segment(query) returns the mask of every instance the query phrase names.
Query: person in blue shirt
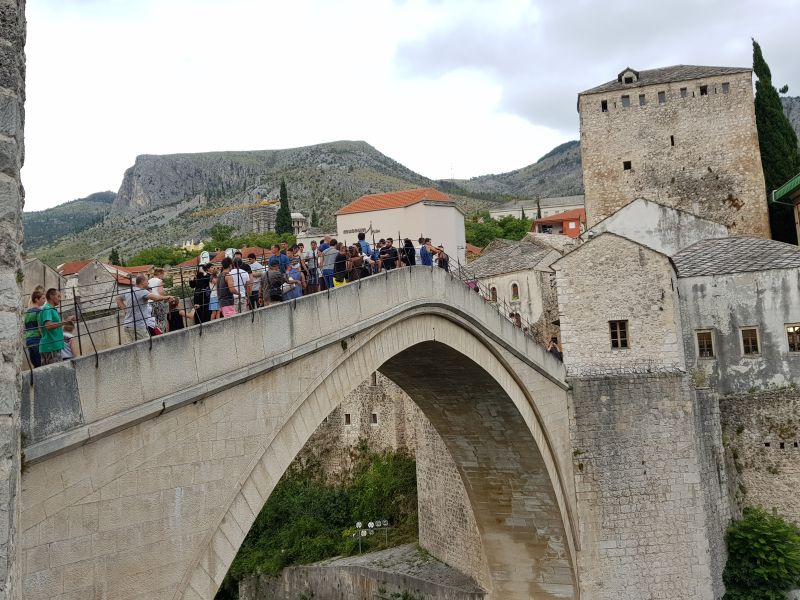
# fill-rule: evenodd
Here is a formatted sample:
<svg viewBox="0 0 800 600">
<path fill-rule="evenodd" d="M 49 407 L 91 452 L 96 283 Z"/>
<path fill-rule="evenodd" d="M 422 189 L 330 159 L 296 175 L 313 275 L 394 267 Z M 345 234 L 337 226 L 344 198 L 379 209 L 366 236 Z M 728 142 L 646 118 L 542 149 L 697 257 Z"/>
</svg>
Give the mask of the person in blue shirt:
<svg viewBox="0 0 800 600">
<path fill-rule="evenodd" d="M 279 273 L 284 274 L 289 270 L 290 264 L 289 258 L 285 254 L 281 253 L 280 247 L 278 244 L 274 244 L 271 249 L 272 253 L 272 258 L 277 258 L 279 262 Z"/>
<path fill-rule="evenodd" d="M 371 249 L 369 243 L 365 239 L 365 233 L 361 231 L 358 235 L 358 243 L 361 249 L 362 254 L 368 257 L 371 255 Z"/>
<path fill-rule="evenodd" d="M 429 238 L 420 238 L 420 254 L 421 264 L 425 266 L 433 266 L 433 254 L 431 251 L 430 246 L 431 242 Z"/>
<path fill-rule="evenodd" d="M 330 238 L 331 237 L 327 236 L 321 240 L 318 247 L 321 252 L 323 252 L 329 248 L 330 246 Z"/>
</svg>

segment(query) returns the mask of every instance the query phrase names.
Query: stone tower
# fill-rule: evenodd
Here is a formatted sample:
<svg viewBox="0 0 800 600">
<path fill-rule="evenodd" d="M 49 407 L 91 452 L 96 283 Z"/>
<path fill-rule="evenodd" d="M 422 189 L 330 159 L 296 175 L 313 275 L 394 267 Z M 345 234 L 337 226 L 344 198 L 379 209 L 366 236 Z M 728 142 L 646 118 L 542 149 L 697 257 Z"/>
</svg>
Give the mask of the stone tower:
<svg viewBox="0 0 800 600">
<path fill-rule="evenodd" d="M 592 226 L 635 199 L 641 197 L 679 208 L 730 227 L 733 233 L 770 236 L 765 189 L 755 119 L 751 69 L 745 68 L 680 65 L 643 71 L 626 68 L 612 81 L 580 93 L 577 100 L 580 117 L 582 163 L 588 226 Z"/>
</svg>

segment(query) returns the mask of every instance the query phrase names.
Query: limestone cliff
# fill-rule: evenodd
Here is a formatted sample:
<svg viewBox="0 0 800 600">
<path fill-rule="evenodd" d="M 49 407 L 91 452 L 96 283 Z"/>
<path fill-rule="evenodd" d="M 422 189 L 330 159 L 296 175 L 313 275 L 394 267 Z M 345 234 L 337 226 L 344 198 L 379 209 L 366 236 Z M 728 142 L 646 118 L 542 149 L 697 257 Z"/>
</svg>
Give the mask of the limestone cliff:
<svg viewBox="0 0 800 600">
<path fill-rule="evenodd" d="M 789 120 L 798 137 L 799 143 L 800 145 L 800 96 L 796 97 L 782 97 L 781 99 L 783 106 L 784 112 Z"/>
</svg>

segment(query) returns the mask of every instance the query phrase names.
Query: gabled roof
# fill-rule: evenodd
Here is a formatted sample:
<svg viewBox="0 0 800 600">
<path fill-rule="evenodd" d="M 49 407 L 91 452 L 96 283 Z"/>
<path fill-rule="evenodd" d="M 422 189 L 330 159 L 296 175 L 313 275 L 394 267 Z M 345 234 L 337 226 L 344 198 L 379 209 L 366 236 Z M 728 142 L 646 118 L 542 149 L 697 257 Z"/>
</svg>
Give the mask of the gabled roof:
<svg viewBox="0 0 800 600">
<path fill-rule="evenodd" d="M 586 221 L 586 214 L 585 209 L 581 208 L 579 209 L 575 209 L 555 214 L 535 220 L 534 223 L 559 223 L 574 220 L 579 220 L 585 223 Z"/>
<path fill-rule="evenodd" d="M 685 65 L 675 65 L 668 67 L 639 71 L 637 81 L 628 84 L 616 79 L 579 93 L 579 96 L 583 95 L 623 90 L 658 84 L 664 84 L 672 82 L 685 81 L 745 72 L 749 72 L 753 69 L 742 67 L 728 67 Z"/>
<path fill-rule="evenodd" d="M 359 198 L 340 209 L 334 214 L 339 215 L 407 207 L 422 201 L 445 202 L 453 202 L 447 195 L 434 188 L 419 188 L 410 190 L 377 194 L 366 195 Z"/>
<path fill-rule="evenodd" d="M 149 265 L 125 266 L 111 265 L 107 265 L 107 266 L 117 270 L 129 273 L 133 273 L 138 274 L 143 273 L 147 273 L 155 267 L 151 264 Z"/>
<path fill-rule="evenodd" d="M 57 269 L 58 273 L 63 276 L 67 276 L 74 275 L 87 266 L 87 265 L 96 261 L 96 259 L 85 259 L 81 260 L 71 261 L 58 266 Z"/>
<path fill-rule="evenodd" d="M 735 236 L 723 238 L 701 240 L 671 257 L 679 277 L 690 277 L 781 269 L 800 268 L 800 247 L 793 245 L 753 236 Z"/>
<path fill-rule="evenodd" d="M 496 240 L 484 249 L 480 257 L 473 261 L 466 267 L 466 271 L 473 277 L 477 279 L 534 268 L 538 263 L 554 250 L 550 247 L 538 243 L 531 238 L 525 237 L 521 241 L 501 240 Z"/>
</svg>

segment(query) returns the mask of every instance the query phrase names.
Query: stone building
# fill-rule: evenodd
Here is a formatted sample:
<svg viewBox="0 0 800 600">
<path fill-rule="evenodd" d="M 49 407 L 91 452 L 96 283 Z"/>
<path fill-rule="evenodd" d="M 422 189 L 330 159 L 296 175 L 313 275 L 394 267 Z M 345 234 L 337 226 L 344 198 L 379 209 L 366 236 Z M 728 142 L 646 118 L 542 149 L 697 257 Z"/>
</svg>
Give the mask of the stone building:
<svg viewBox="0 0 800 600">
<path fill-rule="evenodd" d="M 46 290 L 50 288 L 62 289 L 66 287 L 66 280 L 54 269 L 47 265 L 37 258 L 31 258 L 24 261 L 23 268 L 23 279 L 22 283 L 23 299 L 26 303 L 29 299 L 30 295 L 37 286 L 42 286 Z"/>
<path fill-rule="evenodd" d="M 279 206 L 273 203 L 263 203 L 250 209 L 251 227 L 252 231 L 256 233 L 268 233 L 275 231 L 275 224 L 277 213 Z"/>
<path fill-rule="evenodd" d="M 308 228 L 308 220 L 302 213 L 298 212 L 291 212 L 291 218 L 293 230 L 295 235 L 297 235 Z"/>
<path fill-rule="evenodd" d="M 735 233 L 769 237 L 770 233 L 763 175 L 755 121 L 751 69 L 745 68 L 679 65 L 670 67 L 639 71 L 627 67 L 614 80 L 580 93 L 578 97 L 578 110 L 580 114 L 581 152 L 588 224 L 590 228 L 635 198 L 642 197 L 685 210 L 727 226 Z"/>
<path fill-rule="evenodd" d="M 519 218 L 535 219 L 540 212 L 542 217 L 547 217 L 559 213 L 584 208 L 584 194 L 568 196 L 520 200 L 503 204 L 489 210 L 490 217 L 498 219 L 508 216 Z"/>
<path fill-rule="evenodd" d="M 558 327 L 553 324 L 557 317 L 557 306 L 555 298 L 555 279 L 550 265 L 563 254 L 549 245 L 530 235 L 519 241 L 500 239 L 494 241 L 483 249 L 480 256 L 471 262 L 466 269 L 470 276 L 477 280 L 489 296 L 489 300 L 503 306 L 503 313 L 513 318 L 519 315 L 523 326 L 534 326 L 531 334 L 544 344 L 553 336 L 558 337 Z"/>
<path fill-rule="evenodd" d="M 542 217 L 534 220 L 532 230 L 538 233 L 543 233 L 564 235 L 571 238 L 577 237 L 585 230 L 586 218 L 585 209 L 581 208 Z"/>
</svg>

